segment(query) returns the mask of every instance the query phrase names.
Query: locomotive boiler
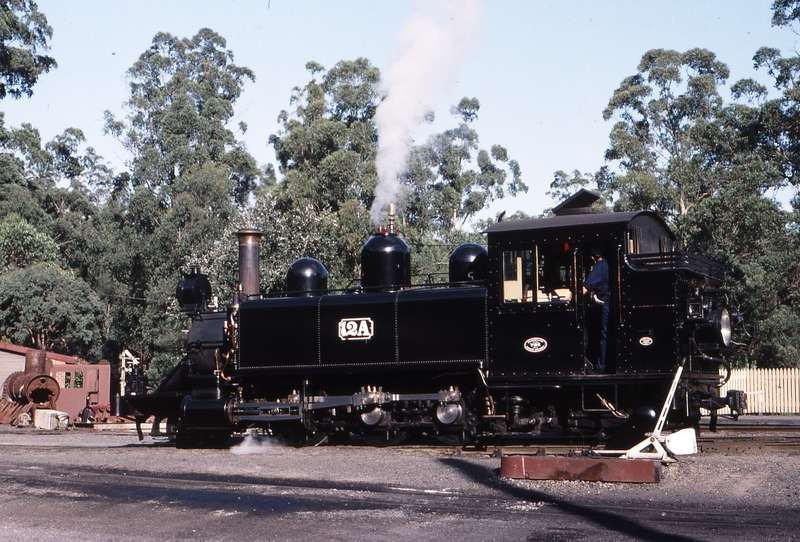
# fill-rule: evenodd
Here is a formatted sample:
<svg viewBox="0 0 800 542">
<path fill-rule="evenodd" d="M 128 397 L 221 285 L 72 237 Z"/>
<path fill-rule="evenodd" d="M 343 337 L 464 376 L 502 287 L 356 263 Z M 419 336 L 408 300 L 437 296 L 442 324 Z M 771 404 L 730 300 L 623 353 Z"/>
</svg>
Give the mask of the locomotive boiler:
<svg viewBox="0 0 800 542">
<path fill-rule="evenodd" d="M 735 390 L 720 398 L 720 369 L 731 370 L 725 359 L 737 314 L 722 286 L 723 268 L 699 256 L 675 250 L 675 238 L 666 223 L 654 212 L 596 213 L 589 206 L 596 196 L 583 190 L 556 208 L 551 218 L 499 222 L 485 230 L 487 249 L 477 244 L 460 245 L 451 253 L 447 283 L 412 285 L 409 253 L 390 213 L 389 224 L 364 243 L 360 286 L 341 291 L 328 290 L 325 266 L 311 257 L 296 261 L 287 272 L 286 291 L 272 296 L 260 293 L 258 263 L 260 231 L 239 230 L 239 286 L 234 301 L 225 311 L 208 307 L 212 292 L 207 277 L 194 268 L 178 282 L 177 299 L 191 321 L 185 357 L 151 393 L 126 396 L 141 418 L 151 415 L 164 419 L 179 446 L 217 445 L 234 433 L 256 428 L 284 436 L 296 445 L 342 440 L 358 435 L 372 445 L 391 445 L 412 436 L 456 444 L 484 438 L 570 439 L 585 442 L 634 439 L 651 429 L 680 367 L 678 387 L 669 405 L 669 427 L 698 427 L 702 408 L 711 412 L 713 427 L 719 409 L 729 406 L 735 418 L 745 409 L 746 395 Z M 591 266 L 590 253 L 602 253 L 608 265 L 606 367 L 599 373 L 590 361 L 597 357 L 597 332 L 590 317 L 592 299 L 581 288 Z"/>
</svg>

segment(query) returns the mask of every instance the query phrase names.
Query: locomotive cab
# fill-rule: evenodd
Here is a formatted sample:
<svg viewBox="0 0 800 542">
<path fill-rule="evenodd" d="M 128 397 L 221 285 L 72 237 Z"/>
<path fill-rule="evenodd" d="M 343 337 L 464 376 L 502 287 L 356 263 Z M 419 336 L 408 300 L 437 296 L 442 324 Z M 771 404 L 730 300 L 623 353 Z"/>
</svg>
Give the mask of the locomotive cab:
<svg viewBox="0 0 800 542">
<path fill-rule="evenodd" d="M 556 217 L 499 223 L 487 229 L 489 252 L 489 336 L 504 338 L 490 344 L 489 367 L 493 378 L 511 381 L 537 373 L 541 378 L 585 375 L 598 356 L 598 337 L 591 316 L 593 305 L 608 303 L 608 314 L 605 375 L 629 375 L 653 372 L 673 372 L 688 353 L 681 345 L 680 334 L 687 331 L 683 318 L 674 313 L 675 298 L 688 298 L 690 291 L 717 291 L 723 275 L 717 265 L 698 257 L 674 251 L 674 236 L 660 217 L 649 211 L 622 213 L 567 212 L 557 209 Z M 583 286 L 592 267 L 591 253 L 601 254 L 608 267 L 608 295 L 604 302 L 583 291 Z"/>
<path fill-rule="evenodd" d="M 581 192 L 555 209 L 555 217 L 497 223 L 486 230 L 489 256 L 488 317 L 489 348 L 487 380 L 491 388 L 506 390 L 506 395 L 517 399 L 530 397 L 541 411 L 552 404 L 567 428 L 578 430 L 597 427 L 598 420 L 609 413 L 641 410 L 658 411 L 666 398 L 668 378 L 682 366 L 685 374 L 674 401 L 672 418 L 697 425 L 701 407 L 712 408 L 727 401 L 741 407 L 741 398 L 718 398 L 719 368 L 728 366 L 722 355 L 730 344 L 731 310 L 721 286 L 724 272 L 720 266 L 697 255 L 674 251 L 675 239 L 667 224 L 654 212 L 596 213 L 587 206 L 594 194 Z M 600 254 L 608 268 L 608 291 L 600 300 L 583 289 L 593 265 L 592 255 Z M 605 349 L 605 367 L 598 371 L 601 349 Z M 598 313 L 607 311 L 607 323 L 604 330 Z M 600 341 L 605 332 L 605 345 Z"/>
<path fill-rule="evenodd" d="M 643 212 L 607 214 L 586 213 L 496 224 L 487 230 L 490 264 L 489 335 L 505 338 L 490 345 L 489 365 L 492 377 L 510 382 L 535 374 L 544 379 L 587 375 L 599 358 L 599 323 L 593 321 L 593 306 L 608 303 L 605 375 L 624 374 L 630 368 L 619 361 L 626 356 L 620 349 L 620 340 L 624 333 L 621 283 L 627 272 L 628 240 L 634 238 L 640 243 L 640 230 L 659 236 L 663 248 L 671 251 L 673 239 L 668 229 L 654 213 Z M 608 267 L 608 299 L 603 300 L 584 292 L 583 286 L 592 268 L 592 253 L 601 254 Z"/>
</svg>

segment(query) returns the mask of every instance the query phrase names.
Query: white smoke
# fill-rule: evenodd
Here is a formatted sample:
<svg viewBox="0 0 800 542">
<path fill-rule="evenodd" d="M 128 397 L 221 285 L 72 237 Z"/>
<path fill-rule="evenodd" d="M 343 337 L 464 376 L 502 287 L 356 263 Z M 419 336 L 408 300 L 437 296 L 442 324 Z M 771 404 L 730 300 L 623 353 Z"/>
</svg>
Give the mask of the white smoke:
<svg viewBox="0 0 800 542">
<path fill-rule="evenodd" d="M 379 148 L 375 163 L 379 179 L 371 212 L 372 223 L 377 223 L 383 210 L 400 195 L 399 175 L 404 172 L 413 132 L 436 103 L 437 97 L 455 84 L 459 64 L 466 56 L 475 40 L 481 12 L 478 0 L 417 0 L 413 13 L 404 24 L 398 36 L 397 51 L 389 69 L 383 73 L 379 87 L 386 95 L 385 100 L 378 106 L 374 118 L 379 138 Z"/>
</svg>

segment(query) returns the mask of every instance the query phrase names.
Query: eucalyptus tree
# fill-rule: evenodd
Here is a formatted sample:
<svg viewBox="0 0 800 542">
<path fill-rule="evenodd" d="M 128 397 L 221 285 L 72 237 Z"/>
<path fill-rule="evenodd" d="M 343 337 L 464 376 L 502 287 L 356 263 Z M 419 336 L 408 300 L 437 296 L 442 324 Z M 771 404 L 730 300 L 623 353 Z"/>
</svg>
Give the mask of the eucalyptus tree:
<svg viewBox="0 0 800 542">
<path fill-rule="evenodd" d="M 248 200 L 260 177 L 256 162 L 228 126 L 234 116 L 234 106 L 247 82 L 256 80 L 251 69 L 236 65 L 223 37 L 205 27 L 191 38 L 179 38 L 167 33 L 158 33 L 150 46 L 127 72 L 130 79 L 130 98 L 126 103 L 127 116 L 121 120 L 106 111 L 105 131 L 119 139 L 131 155 L 127 164 L 130 171 L 112 178 L 108 184 L 103 214 L 104 222 L 116 226 L 105 230 L 112 236 L 116 251 L 104 257 L 103 286 L 114 301 L 112 339 L 134 349 L 159 372 L 161 367 L 169 366 L 180 353 L 180 328 L 183 323 L 170 312 L 170 301 L 175 282 L 188 257 L 198 246 L 215 244 L 229 221 Z M 239 123 L 238 129 L 243 132 L 247 125 Z"/>
<path fill-rule="evenodd" d="M 151 47 L 145 51 L 128 71 L 131 95 L 126 105 L 128 112 L 126 120 L 119 120 L 108 110 L 105 114 L 105 130 L 120 140 L 131 155 L 130 163 L 132 187 L 142 186 L 163 197 L 165 204 L 169 205 L 171 196 L 169 189 L 179 178 L 194 168 L 210 163 L 224 165 L 234 186 L 230 194 L 243 203 L 254 187 L 259 175 L 255 161 L 227 126 L 234 116 L 234 104 L 240 96 L 247 81 L 255 81 L 255 74 L 248 68 L 234 65 L 232 52 L 225 49 L 225 38 L 205 27 L 193 37 L 180 39 L 168 33 L 158 33 L 154 38 Z M 246 125 L 240 122 L 238 128 L 246 132 Z"/>
<path fill-rule="evenodd" d="M 52 37 L 53 29 L 49 26 L 46 16 L 38 10 L 37 4 L 31 0 L 0 0 L 0 99 L 10 96 L 16 98 L 33 95 L 32 87 L 36 84 L 40 75 L 57 66 L 55 59 L 43 53 L 49 50 L 49 41 Z"/>
<path fill-rule="evenodd" d="M 728 68 L 709 51 L 694 49 L 684 52 L 656 50 L 645 53 L 635 75 L 625 79 L 613 95 L 603 115 L 607 119 L 616 118 L 605 159 L 617 163 L 621 173 L 602 178 L 602 186 L 610 190 L 618 210 L 651 209 L 660 213 L 676 228 L 681 246 L 721 261 L 728 270 L 728 286 L 743 314 L 743 323 L 734 338 L 740 347 L 736 357 L 739 363 L 767 366 L 800 364 L 800 352 L 790 341 L 800 330 L 796 299 L 800 279 L 795 221 L 771 197 L 772 190 L 792 181 L 796 136 L 792 131 L 793 107 L 787 105 L 788 96 L 768 101 L 766 89 L 751 79 L 736 82 L 731 88 L 733 102 L 725 103 L 718 89 L 728 78 Z M 762 49 L 755 55 L 756 66 L 768 66 L 778 85 L 790 85 L 787 69 L 774 50 Z"/>
<path fill-rule="evenodd" d="M 707 163 L 698 141 L 703 131 L 724 103 L 717 87 L 726 82 L 730 69 L 706 49 L 691 49 L 683 53 L 673 50 L 655 49 L 645 53 L 638 66 L 637 73 L 624 79 L 614 92 L 603 114 L 605 120 L 617 118 L 610 135 L 610 143 L 605 159 L 617 162 L 621 173 L 613 178 L 610 188 L 617 195 L 616 209 L 655 209 L 672 220 L 687 213 L 702 199 L 712 196 L 719 187 L 718 180 Z"/>
</svg>

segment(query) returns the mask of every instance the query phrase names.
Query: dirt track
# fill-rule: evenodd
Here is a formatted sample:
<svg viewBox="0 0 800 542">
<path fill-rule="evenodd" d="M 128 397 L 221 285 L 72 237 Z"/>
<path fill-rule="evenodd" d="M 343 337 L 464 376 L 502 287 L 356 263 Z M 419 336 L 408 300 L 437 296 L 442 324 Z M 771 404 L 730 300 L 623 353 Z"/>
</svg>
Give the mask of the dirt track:
<svg viewBox="0 0 800 542">
<path fill-rule="evenodd" d="M 425 450 L 389 449 L 347 446 L 296 449 L 273 445 L 225 450 L 176 450 L 163 439 L 146 438 L 141 444 L 134 436 L 72 431 L 48 433 L 2 428 L 0 434 L 0 481 L 6 489 L 0 508 L 3 519 L 0 538 L 8 540 L 157 540 L 180 539 L 215 540 L 431 540 L 792 540 L 800 530 L 800 457 L 796 454 L 697 455 L 666 467 L 660 485 L 603 484 L 584 482 L 505 481 L 497 476 L 500 459 L 477 453 L 459 454 L 450 449 Z"/>
</svg>

